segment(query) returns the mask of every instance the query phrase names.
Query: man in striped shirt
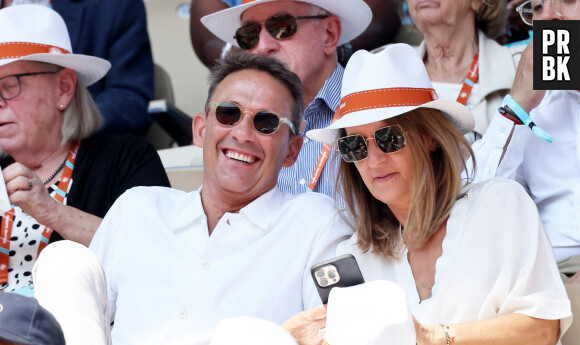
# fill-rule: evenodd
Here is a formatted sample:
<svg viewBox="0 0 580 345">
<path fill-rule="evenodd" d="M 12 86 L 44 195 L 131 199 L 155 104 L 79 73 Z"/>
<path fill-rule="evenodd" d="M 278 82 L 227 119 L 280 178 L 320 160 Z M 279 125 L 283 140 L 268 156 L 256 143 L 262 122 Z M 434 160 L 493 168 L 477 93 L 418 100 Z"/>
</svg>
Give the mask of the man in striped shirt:
<svg viewBox="0 0 580 345">
<path fill-rule="evenodd" d="M 329 125 L 340 100 L 340 91 L 344 69 L 337 63 L 336 50 L 337 46 L 353 39 L 363 32 L 371 21 L 372 13 L 367 4 L 362 0 L 312 0 L 290 1 L 268 0 L 244 0 L 241 5 L 208 15 L 200 20 L 214 35 L 225 41 L 252 53 L 275 58 L 287 65 L 291 71 L 298 75 L 303 85 L 305 110 L 304 115 L 305 125 L 300 130 L 301 134 L 312 129 L 323 128 Z M 331 148 L 324 149 L 322 144 L 305 139 L 297 161 L 293 166 L 282 168 L 278 178 L 278 186 L 282 191 L 297 194 L 312 190 L 333 197 L 338 163 L 337 156 Z"/>
</svg>

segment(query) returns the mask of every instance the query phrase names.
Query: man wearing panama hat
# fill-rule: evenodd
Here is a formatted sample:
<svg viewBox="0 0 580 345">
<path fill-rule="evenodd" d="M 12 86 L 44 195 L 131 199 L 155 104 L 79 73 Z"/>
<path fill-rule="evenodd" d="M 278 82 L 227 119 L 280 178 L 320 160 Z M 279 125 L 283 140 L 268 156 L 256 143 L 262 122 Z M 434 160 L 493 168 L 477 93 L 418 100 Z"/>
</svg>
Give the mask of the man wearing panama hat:
<svg viewBox="0 0 580 345">
<path fill-rule="evenodd" d="M 241 5 L 208 15 L 201 19 L 202 23 L 215 35 L 224 41 L 253 53 L 275 58 L 286 64 L 290 69 L 300 77 L 304 90 L 304 95 L 306 130 L 326 127 L 331 121 L 340 99 L 340 87 L 344 70 L 337 62 L 336 47 L 355 38 L 363 32 L 371 21 L 372 13 L 367 4 L 362 0 L 315 0 L 293 1 L 265 0 L 244 0 Z M 330 148 L 309 140 L 305 140 L 297 161 L 293 166 L 282 169 L 277 182 L 281 190 L 295 194 L 311 191 L 320 192 L 330 196 L 334 195 L 335 165 L 331 163 L 334 156 Z"/>
</svg>

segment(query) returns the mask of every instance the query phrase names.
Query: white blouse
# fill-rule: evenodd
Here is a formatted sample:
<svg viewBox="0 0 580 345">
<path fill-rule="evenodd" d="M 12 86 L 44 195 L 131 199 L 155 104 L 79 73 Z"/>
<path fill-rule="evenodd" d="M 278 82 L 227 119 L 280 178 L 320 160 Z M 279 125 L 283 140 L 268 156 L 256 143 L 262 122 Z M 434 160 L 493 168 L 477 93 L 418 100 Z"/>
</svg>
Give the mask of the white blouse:
<svg viewBox="0 0 580 345">
<path fill-rule="evenodd" d="M 338 246 L 337 255 L 350 253 L 355 256 L 366 281 L 385 279 L 396 282 L 406 291 L 412 313 L 419 322 L 429 325 L 441 323 L 455 323 L 475 321 L 513 313 L 518 313 L 541 319 L 560 319 L 560 337 L 570 324 L 572 319 L 570 303 L 556 266 L 552 249 L 539 217 L 536 206 L 520 185 L 513 181 L 500 178 L 494 178 L 485 182 L 466 186 L 466 194 L 455 203 L 447 224 L 446 235 L 442 244 L 443 253 L 436 263 L 435 281 L 430 299 L 420 301 L 405 247 L 399 259 L 389 259 L 369 252 L 362 254 L 356 243 L 358 239 L 356 234 Z"/>
</svg>

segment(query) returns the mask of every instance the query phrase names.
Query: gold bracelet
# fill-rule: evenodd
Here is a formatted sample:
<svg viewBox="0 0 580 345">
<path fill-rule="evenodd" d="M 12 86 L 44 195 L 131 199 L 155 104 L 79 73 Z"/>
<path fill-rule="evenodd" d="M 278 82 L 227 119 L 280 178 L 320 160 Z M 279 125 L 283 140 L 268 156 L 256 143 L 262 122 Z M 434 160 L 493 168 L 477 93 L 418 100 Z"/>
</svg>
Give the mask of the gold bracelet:
<svg viewBox="0 0 580 345">
<path fill-rule="evenodd" d="M 446 345 L 454 345 L 455 340 L 453 330 L 446 324 L 440 324 L 441 328 L 442 327 L 446 337 Z"/>
</svg>

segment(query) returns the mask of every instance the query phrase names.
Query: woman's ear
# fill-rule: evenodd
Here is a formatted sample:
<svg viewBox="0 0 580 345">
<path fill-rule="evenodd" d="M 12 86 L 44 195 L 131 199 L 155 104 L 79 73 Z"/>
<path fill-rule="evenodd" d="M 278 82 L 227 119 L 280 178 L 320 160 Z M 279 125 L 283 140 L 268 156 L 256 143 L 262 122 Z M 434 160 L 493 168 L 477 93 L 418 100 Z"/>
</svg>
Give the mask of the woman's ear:
<svg viewBox="0 0 580 345">
<path fill-rule="evenodd" d="M 436 151 L 439 146 L 439 144 L 434 138 L 427 134 L 423 134 L 423 139 L 425 146 L 428 150 L 432 152 Z"/>
<path fill-rule="evenodd" d="M 75 93 L 76 86 L 78 79 L 75 71 L 68 68 L 63 68 L 58 74 L 58 103 L 59 110 L 61 105 L 65 108 L 67 108 Z"/>
</svg>

